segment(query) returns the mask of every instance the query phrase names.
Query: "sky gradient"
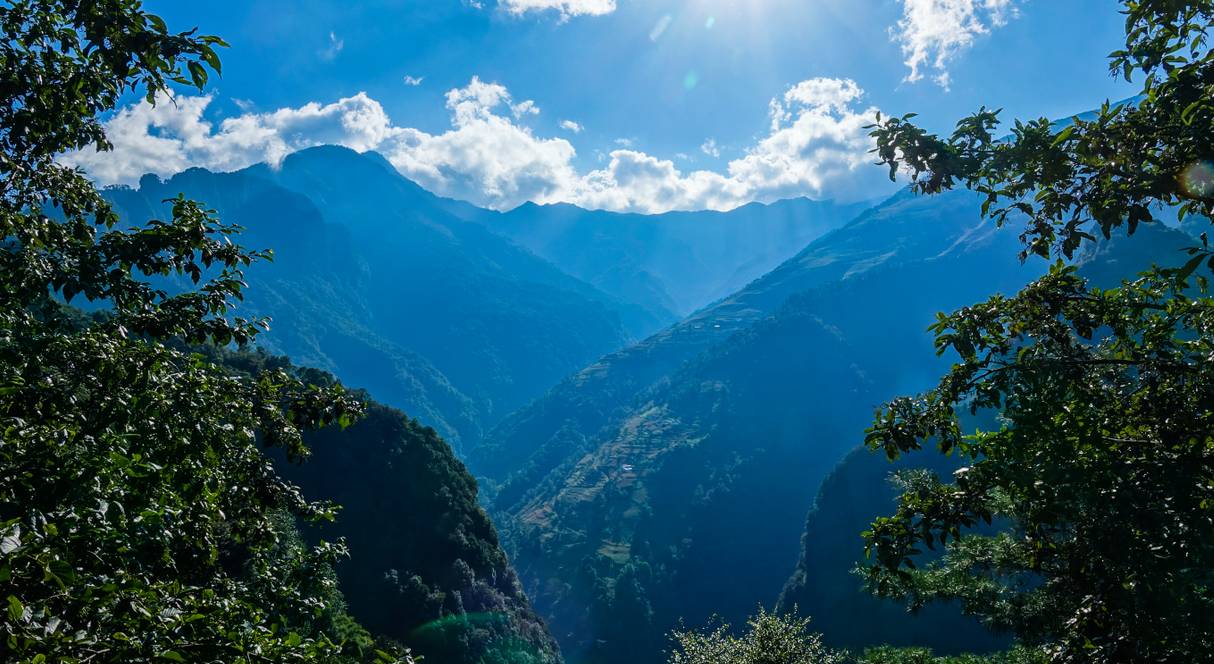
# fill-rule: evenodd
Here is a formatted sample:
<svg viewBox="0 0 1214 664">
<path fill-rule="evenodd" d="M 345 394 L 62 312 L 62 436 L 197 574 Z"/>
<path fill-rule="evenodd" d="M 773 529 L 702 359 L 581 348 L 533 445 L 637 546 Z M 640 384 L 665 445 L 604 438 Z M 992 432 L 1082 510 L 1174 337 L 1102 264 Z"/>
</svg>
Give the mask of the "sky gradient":
<svg viewBox="0 0 1214 664">
<path fill-rule="evenodd" d="M 195 28 L 225 37 L 224 70 L 203 95 L 184 93 L 152 110 L 134 101 L 110 121 L 116 153 L 66 155 L 103 183 L 132 183 L 145 171 L 164 176 L 193 165 L 228 170 L 281 157 L 307 144 L 336 143 L 383 152 L 401 172 L 434 192 L 504 210 L 522 203 L 567 201 L 588 207 L 648 212 L 704 208 L 728 209 L 744 203 L 800 196 L 853 200 L 880 196 L 891 189 L 882 171 L 872 166 L 864 127 L 876 113 L 918 112 L 924 126 L 940 131 L 981 105 L 1005 109 L 1005 117 L 1061 117 L 1132 95 L 1132 87 L 1108 76 L 1104 56 L 1120 45 L 1122 22 L 1112 3 L 1098 0 L 392 0 L 352 3 L 333 0 L 216 0 L 206 3 L 147 0 L 146 5 L 177 29 Z"/>
</svg>

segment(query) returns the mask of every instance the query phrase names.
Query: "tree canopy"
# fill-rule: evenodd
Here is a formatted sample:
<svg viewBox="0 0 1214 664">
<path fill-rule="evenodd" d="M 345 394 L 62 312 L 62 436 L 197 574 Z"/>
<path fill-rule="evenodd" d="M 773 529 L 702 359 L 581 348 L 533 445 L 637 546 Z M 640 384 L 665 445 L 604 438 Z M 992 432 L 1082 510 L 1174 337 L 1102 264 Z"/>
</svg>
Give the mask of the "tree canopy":
<svg viewBox="0 0 1214 664">
<path fill-rule="evenodd" d="M 957 600 L 969 612 L 1060 662 L 1191 662 L 1208 656 L 1214 641 L 1214 388 L 1210 359 L 1214 346 L 1214 309 L 1202 264 L 1214 268 L 1204 233 L 1179 266 L 1157 267 L 1111 290 L 1093 287 L 1061 260 L 1043 277 L 1013 297 L 998 296 L 940 317 L 932 328 L 939 353 L 953 352 L 958 359 L 936 388 L 920 396 L 895 399 L 879 411 L 866 441 L 892 459 L 934 443 L 943 454 L 960 454 L 968 463 L 947 480 L 926 471 L 899 475 L 903 492 L 895 515 L 876 520 L 865 535 L 871 563 L 862 571 L 876 594 L 906 599 L 913 608 L 935 600 Z M 998 113 L 984 109 L 960 121 L 954 134 L 944 139 L 914 126 L 911 115 L 881 119 L 872 129 L 881 163 L 910 175 L 915 190 L 928 195 L 962 185 L 985 195 L 982 212 L 1000 225 L 1023 222 L 1024 255 L 1074 257 L 1080 248 L 1175 214 L 1180 218 L 1209 217 L 1214 208 L 1214 57 L 1207 43 L 1214 7 L 1209 1 L 1126 0 L 1126 48 L 1110 54 L 1110 70 L 1129 79 L 1143 76 L 1142 95 L 1061 124 L 1042 119 L 1015 123 L 1010 136 L 997 138 Z M 998 429 L 966 434 L 961 417 L 982 411 L 1000 413 Z M 942 557 L 925 561 L 925 549 L 942 549 Z"/>
<path fill-rule="evenodd" d="M 166 219 L 121 226 L 113 210 L 84 174 L 56 163 L 57 154 L 87 147 L 110 148 L 99 119 L 130 93 L 166 104 L 173 85 L 201 87 L 221 67 L 216 52 L 223 40 L 191 31 L 174 33 L 136 0 L 39 0 L 7 2 L 0 10 L 0 367 L 0 629 L 1 647 L 18 661 L 295 661 L 398 660 L 397 653 L 375 650 L 369 635 L 346 616 L 330 565 L 346 551 L 340 542 L 304 546 L 295 532 L 295 521 L 332 518 L 333 506 L 306 501 L 297 488 L 279 477 L 259 446 L 281 447 L 292 460 L 308 455 L 300 432 L 332 423 L 347 424 L 360 414 L 362 406 L 339 387 L 307 386 L 282 370 L 243 378 L 179 348 L 181 344 L 245 344 L 268 324 L 235 316 L 246 266 L 270 254 L 245 249 L 231 239 L 239 231 L 197 203 L 179 197 Z M 80 297 L 105 313 L 86 317 L 64 306 Z M 168 276 L 194 286 L 169 292 Z"/>
</svg>

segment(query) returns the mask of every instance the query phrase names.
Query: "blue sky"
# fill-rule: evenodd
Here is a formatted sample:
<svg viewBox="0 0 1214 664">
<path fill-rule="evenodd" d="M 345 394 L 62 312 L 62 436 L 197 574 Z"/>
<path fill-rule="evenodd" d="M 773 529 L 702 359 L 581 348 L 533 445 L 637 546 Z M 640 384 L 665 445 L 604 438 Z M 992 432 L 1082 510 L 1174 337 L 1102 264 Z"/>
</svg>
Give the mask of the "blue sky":
<svg viewBox="0 0 1214 664">
<path fill-rule="evenodd" d="M 383 152 L 403 173 L 438 193 L 504 209 L 528 200 L 643 211 L 703 207 L 728 208 L 746 202 L 804 195 L 816 198 L 865 198 L 888 192 L 878 169 L 867 167 L 862 125 L 874 111 L 920 113 L 923 124 L 940 131 L 980 105 L 1005 108 L 1006 117 L 1063 116 L 1131 95 L 1134 87 L 1108 77 L 1104 56 L 1121 44 L 1122 19 L 1108 0 L 671 0 L 212 0 L 206 3 L 145 0 L 174 27 L 222 35 L 232 46 L 223 52 L 224 71 L 201 98 L 188 95 L 145 112 L 133 107 L 112 129 L 118 149 L 114 155 L 73 157 L 103 182 L 132 182 L 145 170 L 164 175 L 194 164 L 225 170 L 281 156 L 302 146 L 330 141 Z"/>
</svg>

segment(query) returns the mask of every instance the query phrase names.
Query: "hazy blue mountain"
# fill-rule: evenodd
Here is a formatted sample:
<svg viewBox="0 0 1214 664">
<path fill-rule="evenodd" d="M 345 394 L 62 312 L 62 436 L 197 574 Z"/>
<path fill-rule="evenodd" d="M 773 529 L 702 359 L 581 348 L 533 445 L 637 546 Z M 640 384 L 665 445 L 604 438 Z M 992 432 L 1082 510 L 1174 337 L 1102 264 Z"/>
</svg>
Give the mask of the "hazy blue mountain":
<svg viewBox="0 0 1214 664">
<path fill-rule="evenodd" d="M 942 367 L 926 330 L 937 311 L 969 303 L 996 291 L 1014 292 L 1043 266 L 1020 266 L 1015 232 L 1001 232 L 978 218 L 976 198 L 964 192 L 928 199 L 902 193 L 812 243 L 797 255 L 741 290 L 643 342 L 597 361 L 500 425 L 472 455 L 473 469 L 493 484 L 492 504 L 526 589 L 568 655 L 612 662 L 651 657 L 680 617 L 695 625 L 718 613 L 735 622 L 777 597 L 796 556 L 807 513 L 821 480 L 859 440 L 876 404 L 899 393 L 925 387 Z"/>
<path fill-rule="evenodd" d="M 452 212 L 481 222 L 494 231 L 506 235 L 567 272 L 623 300 L 640 304 L 657 317 L 672 322 L 745 286 L 802 249 L 812 240 L 854 218 L 868 203 L 841 204 L 798 198 L 769 204 L 752 203 L 728 212 L 704 211 L 644 215 L 585 210 L 568 204 L 545 205 L 527 204 L 504 214 L 474 212 L 466 208 Z"/>
<path fill-rule="evenodd" d="M 471 452 L 474 471 L 498 482 L 506 493 L 496 504 L 507 505 L 514 501 L 513 488 L 532 486 L 567 458 L 579 454 L 580 446 L 563 438 L 591 436 L 621 414 L 641 392 L 672 375 L 680 366 L 773 313 L 792 295 L 822 286 L 849 281 L 881 267 L 930 258 L 948 252 L 959 255 L 981 242 L 1006 241 L 976 217 L 973 197 L 960 194 L 939 197 L 928 203 L 903 192 L 815 241 L 792 258 L 744 288 L 639 343 L 602 358 L 561 383 L 546 396 L 509 417 L 488 436 L 484 444 Z"/>
<path fill-rule="evenodd" d="M 564 376 L 654 325 L 639 308 L 616 300 L 475 223 L 462 221 L 444 211 L 442 201 L 404 178 L 378 156 L 327 146 L 289 155 L 278 169 L 261 165 L 231 174 L 192 169 L 164 181 L 145 176 L 138 189 L 112 189 L 108 194 L 130 218 L 146 218 L 162 213 L 164 199 L 183 193 L 216 209 L 223 220 L 246 228 L 241 240 L 251 247 L 274 247 L 275 262 L 252 267 L 245 313 L 273 313 L 274 329 L 262 337 L 269 348 L 298 362 L 326 369 L 435 427 L 456 444 L 479 439 L 482 428 L 539 395 Z"/>
</svg>

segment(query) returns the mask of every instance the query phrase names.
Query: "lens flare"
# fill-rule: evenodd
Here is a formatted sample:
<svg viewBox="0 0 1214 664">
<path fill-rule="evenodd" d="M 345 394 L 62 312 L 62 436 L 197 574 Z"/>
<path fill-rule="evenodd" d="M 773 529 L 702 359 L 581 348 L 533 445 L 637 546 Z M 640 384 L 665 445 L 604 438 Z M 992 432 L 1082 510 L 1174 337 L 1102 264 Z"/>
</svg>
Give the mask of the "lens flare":
<svg viewBox="0 0 1214 664">
<path fill-rule="evenodd" d="M 1186 168 L 1179 177 L 1179 183 L 1182 190 L 1187 194 L 1196 198 L 1208 198 L 1214 195 L 1214 163 L 1206 161 L 1199 161 Z"/>
<path fill-rule="evenodd" d="M 649 38 L 651 42 L 657 42 L 668 28 L 673 20 L 673 18 L 670 14 L 666 14 L 659 19 L 649 34 Z"/>
</svg>

